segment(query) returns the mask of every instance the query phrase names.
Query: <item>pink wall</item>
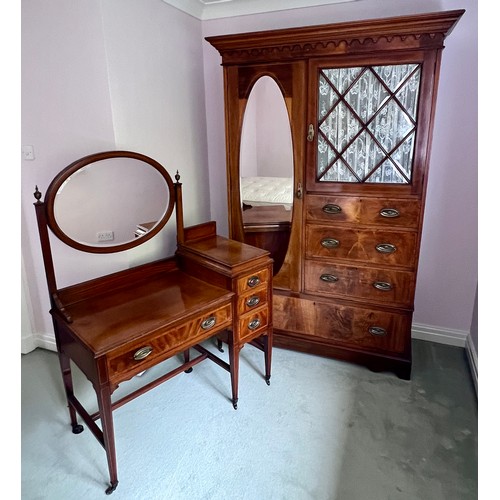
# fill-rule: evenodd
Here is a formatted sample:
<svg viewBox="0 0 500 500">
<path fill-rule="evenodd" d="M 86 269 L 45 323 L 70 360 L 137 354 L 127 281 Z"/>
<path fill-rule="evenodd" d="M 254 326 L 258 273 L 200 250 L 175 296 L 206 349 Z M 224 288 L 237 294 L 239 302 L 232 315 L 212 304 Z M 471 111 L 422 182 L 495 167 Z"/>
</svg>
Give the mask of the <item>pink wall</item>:
<svg viewBox="0 0 500 500">
<path fill-rule="evenodd" d="M 33 204 L 33 192 L 36 184 L 44 194 L 53 177 L 68 164 L 85 155 L 110 149 L 128 149 L 149 155 L 164 165 L 172 175 L 179 169 L 184 190 L 184 214 L 187 225 L 199 223 L 210 217 L 206 144 L 205 97 L 202 67 L 201 22 L 160 0 L 53 0 L 35 1 L 22 1 L 22 144 L 34 145 L 35 161 L 21 161 L 22 255 L 26 273 L 26 294 L 32 329 L 36 335 L 53 339 L 48 297 Z M 135 249 L 110 255 L 87 254 L 70 249 L 54 237 L 53 248 L 59 287 L 169 255 L 175 250 L 174 221 L 156 237 Z"/>
<path fill-rule="evenodd" d="M 415 305 L 414 324 L 438 330 L 449 330 L 465 337 L 469 332 L 473 315 L 477 277 L 477 18 L 477 3 L 473 0 L 414 1 L 410 0 L 359 0 L 357 2 L 208 21 L 203 22 L 203 36 L 356 20 L 444 10 L 467 9 L 466 13 L 445 43 L 441 73 L 441 81 L 437 104 L 433 147 L 431 159 L 426 212 L 424 225 Z M 208 144 L 212 215 L 222 223 L 226 218 L 227 206 L 225 193 L 222 197 L 218 181 L 225 178 L 225 159 L 222 70 L 220 66 L 220 57 L 215 49 L 204 42 L 205 80 L 207 100 Z"/>
<path fill-rule="evenodd" d="M 197 223 L 210 218 L 216 219 L 221 234 L 227 234 L 227 215 L 222 72 L 219 55 L 202 37 L 210 35 L 258 30 L 432 11 L 464 8 L 468 11 L 447 41 L 444 53 L 429 182 L 429 189 L 416 301 L 415 323 L 468 333 L 472 320 L 477 278 L 477 3 L 472 0 L 361 0 L 350 3 L 201 22 L 159 0 L 46 0 L 40 2 L 22 1 L 22 144 L 34 144 L 36 160 L 21 162 L 22 251 L 33 330 L 42 335 L 51 333 L 47 294 L 33 207 L 35 183 L 44 191 L 55 174 L 66 165 L 85 154 L 117 147 L 134 149 L 154 157 L 171 169 L 179 168 L 183 174 L 187 223 Z M 158 257 L 173 245 L 168 229 L 155 244 L 154 239 L 139 250 L 108 256 L 79 254 L 54 240 L 54 252 L 62 265 L 57 273 L 60 284 L 64 285 Z"/>
</svg>

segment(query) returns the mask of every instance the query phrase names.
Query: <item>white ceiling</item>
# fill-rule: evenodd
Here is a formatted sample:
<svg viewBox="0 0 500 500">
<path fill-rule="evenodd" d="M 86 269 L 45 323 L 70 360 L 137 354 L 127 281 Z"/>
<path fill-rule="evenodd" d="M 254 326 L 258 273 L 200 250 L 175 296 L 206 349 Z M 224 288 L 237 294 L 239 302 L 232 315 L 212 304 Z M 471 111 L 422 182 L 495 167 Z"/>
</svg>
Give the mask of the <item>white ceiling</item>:
<svg viewBox="0 0 500 500">
<path fill-rule="evenodd" d="M 358 0 L 162 0 L 165 2 L 201 20 L 215 19 L 268 12 L 291 9 L 356 1 Z"/>
</svg>

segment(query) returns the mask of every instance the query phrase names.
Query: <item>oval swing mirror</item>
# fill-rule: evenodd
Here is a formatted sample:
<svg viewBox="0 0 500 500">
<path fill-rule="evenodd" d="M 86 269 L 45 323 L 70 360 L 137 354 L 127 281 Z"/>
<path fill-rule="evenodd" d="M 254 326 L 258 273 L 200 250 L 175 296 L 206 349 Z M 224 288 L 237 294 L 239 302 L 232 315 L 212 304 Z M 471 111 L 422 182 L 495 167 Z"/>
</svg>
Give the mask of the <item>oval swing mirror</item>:
<svg viewBox="0 0 500 500">
<path fill-rule="evenodd" d="M 289 244 L 293 202 L 293 155 L 292 140 L 289 117 L 283 95 L 276 81 L 268 76 L 262 76 L 255 83 L 250 93 L 244 113 L 241 135 L 240 152 L 240 190 L 243 228 L 245 243 L 268 250 L 274 260 L 274 274 L 276 275 L 282 266 Z"/>
<path fill-rule="evenodd" d="M 51 182 L 46 194 L 47 220 L 50 228 L 62 241 L 76 249 L 93 253 L 110 253 L 132 248 L 150 239 L 165 225 L 173 211 L 175 199 L 173 182 L 167 171 L 156 161 L 144 155 L 126 151 L 110 151 L 87 156 L 68 166 Z"/>
</svg>

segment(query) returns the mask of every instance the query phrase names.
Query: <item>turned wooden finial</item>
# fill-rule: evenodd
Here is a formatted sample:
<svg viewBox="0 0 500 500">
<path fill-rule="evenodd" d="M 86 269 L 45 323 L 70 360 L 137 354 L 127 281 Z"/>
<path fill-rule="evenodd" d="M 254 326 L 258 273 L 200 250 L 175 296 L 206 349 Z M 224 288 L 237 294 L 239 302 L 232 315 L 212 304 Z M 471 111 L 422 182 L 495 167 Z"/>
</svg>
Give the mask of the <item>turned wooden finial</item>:
<svg viewBox="0 0 500 500">
<path fill-rule="evenodd" d="M 175 175 L 175 179 L 177 183 L 179 183 L 180 177 L 180 176 L 178 169 Z"/>
<path fill-rule="evenodd" d="M 42 195 L 43 194 L 39 191 L 38 186 L 35 186 L 35 192 L 33 194 L 35 198 L 37 201 L 37 203 L 42 203 L 40 202 Z"/>
</svg>

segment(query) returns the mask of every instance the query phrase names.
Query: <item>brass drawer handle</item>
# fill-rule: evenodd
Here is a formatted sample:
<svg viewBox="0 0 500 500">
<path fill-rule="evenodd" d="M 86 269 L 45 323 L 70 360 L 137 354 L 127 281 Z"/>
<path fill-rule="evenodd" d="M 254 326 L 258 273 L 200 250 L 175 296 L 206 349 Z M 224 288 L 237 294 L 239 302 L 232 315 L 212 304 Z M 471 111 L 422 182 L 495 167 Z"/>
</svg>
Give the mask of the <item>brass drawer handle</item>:
<svg viewBox="0 0 500 500">
<path fill-rule="evenodd" d="M 377 245 L 376 246 L 376 250 L 380 253 L 389 254 L 393 253 L 397 250 L 396 246 L 388 243 L 381 243 Z"/>
<path fill-rule="evenodd" d="M 260 303 L 260 298 L 256 295 L 255 295 L 251 297 L 246 301 L 246 305 L 249 307 L 254 307 Z"/>
<path fill-rule="evenodd" d="M 340 244 L 339 240 L 337 240 L 333 238 L 325 238 L 321 240 L 321 245 L 325 248 L 335 248 L 339 246 Z"/>
<path fill-rule="evenodd" d="M 251 276 L 247 281 L 247 285 L 252 288 L 260 284 L 260 278 L 257 276 Z"/>
<path fill-rule="evenodd" d="M 395 218 L 400 216 L 400 212 L 396 209 L 390 208 L 384 208 L 379 211 L 380 216 L 387 218 Z"/>
<path fill-rule="evenodd" d="M 210 316 L 210 317 L 204 320 L 201 324 L 201 328 L 205 330 L 206 330 L 210 329 L 214 327 L 216 323 L 216 319 L 215 316 Z"/>
<path fill-rule="evenodd" d="M 373 287 L 377 289 L 378 290 L 385 291 L 389 291 L 393 289 L 393 285 L 387 282 L 377 281 L 373 283 Z"/>
<path fill-rule="evenodd" d="M 259 328 L 261 324 L 260 320 L 258 318 L 254 318 L 256 319 L 251 320 L 248 325 L 249 330 L 255 330 Z"/>
<path fill-rule="evenodd" d="M 139 349 L 134 353 L 133 358 L 136 361 L 140 361 L 144 359 L 149 356 L 152 352 L 154 348 L 150 346 L 146 346 Z"/>
<path fill-rule="evenodd" d="M 328 214 L 338 214 L 342 212 L 342 210 L 340 206 L 335 204 L 327 204 L 322 207 L 323 212 L 324 212 Z"/>
<path fill-rule="evenodd" d="M 371 326 L 368 330 L 370 334 L 374 335 L 375 336 L 383 336 L 387 334 L 387 332 L 384 328 L 376 326 Z"/>
<path fill-rule="evenodd" d="M 320 280 L 331 283 L 336 282 L 338 281 L 338 277 L 337 277 L 334 275 L 325 273 L 320 276 Z"/>
</svg>

